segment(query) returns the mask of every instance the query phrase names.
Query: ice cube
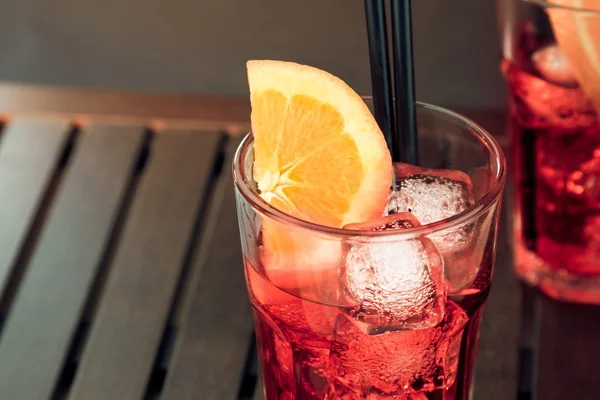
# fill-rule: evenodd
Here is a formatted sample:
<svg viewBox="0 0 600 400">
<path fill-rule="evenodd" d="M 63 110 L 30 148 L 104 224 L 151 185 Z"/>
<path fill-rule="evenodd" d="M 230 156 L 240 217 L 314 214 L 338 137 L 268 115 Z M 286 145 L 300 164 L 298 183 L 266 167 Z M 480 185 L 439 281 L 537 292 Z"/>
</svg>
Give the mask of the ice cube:
<svg viewBox="0 0 600 400">
<path fill-rule="evenodd" d="M 390 193 L 388 201 L 387 213 L 410 212 L 423 224 L 434 223 L 458 214 L 474 204 L 473 186 L 470 177 L 462 171 L 453 170 L 430 169 L 397 162 L 394 166 L 397 185 Z M 478 264 L 473 264 L 470 255 L 477 233 L 476 224 L 472 223 L 429 235 L 442 255 L 444 262 L 444 270 L 448 285 L 451 293 L 464 288 L 473 281 L 477 274 Z"/>
<path fill-rule="evenodd" d="M 582 200 L 589 206 L 597 209 L 600 208 L 600 145 L 593 152 L 592 157 L 579 165 L 579 167 L 568 175 L 566 185 L 566 190 L 569 195 Z"/>
<path fill-rule="evenodd" d="M 597 278 L 600 274 L 600 215 L 594 215 L 591 211 L 589 215 L 568 215 L 560 219 L 554 214 L 547 213 L 547 229 L 554 229 L 550 235 L 541 235 L 538 241 L 538 253 L 545 261 L 567 273 Z M 569 240 L 563 240 L 566 236 Z"/>
<path fill-rule="evenodd" d="M 332 379 L 329 390 L 332 398 L 364 398 L 369 394 L 377 394 L 376 398 L 412 399 L 420 397 L 402 397 L 409 393 L 413 394 L 451 386 L 456 379 L 461 338 L 469 318 L 462 308 L 452 301 L 447 301 L 445 315 L 441 323 L 431 329 L 397 331 L 379 335 L 366 335 L 342 315 L 338 318 L 330 355 L 330 375 Z"/>
<path fill-rule="evenodd" d="M 468 292 L 480 273 L 487 273 L 479 267 L 485 264 L 484 257 L 491 251 L 490 244 L 490 231 L 496 222 L 494 218 L 496 214 L 493 210 L 488 210 L 485 214 L 481 215 L 478 219 L 472 222 L 465 228 L 470 234 L 470 240 L 469 245 L 453 250 L 447 249 L 443 252 L 444 264 L 444 271 L 448 293 L 454 295 L 463 295 Z"/>
<path fill-rule="evenodd" d="M 434 326 L 442 320 L 445 301 L 445 287 L 443 281 L 443 264 L 439 253 L 433 243 L 426 239 L 395 240 L 387 238 L 376 239 L 359 238 L 351 244 L 346 256 L 341 278 L 341 285 L 352 303 L 357 305 L 350 310 L 350 314 L 366 332 L 374 334 L 396 329 L 414 329 Z M 366 229 L 375 231 L 405 229 L 419 225 L 418 220 L 409 213 L 399 213 L 363 224 L 351 224 L 346 229 Z"/>
<path fill-rule="evenodd" d="M 449 170 L 429 169 L 397 162 L 394 166 L 397 185 L 390 193 L 388 197 L 387 213 L 410 212 L 424 225 L 440 221 L 460 213 L 474 204 L 474 199 L 472 185 L 470 178 L 466 173 L 456 170 Z M 467 244 L 469 240 L 468 232 L 463 230 L 447 235 L 431 236 L 442 253 L 447 249 L 455 250 L 459 246 Z"/>
<path fill-rule="evenodd" d="M 397 186 L 388 197 L 387 213 L 409 212 L 413 214 L 421 224 L 428 224 L 442 220 L 457 214 L 463 211 L 474 203 L 473 191 L 470 177 L 464 172 L 457 170 L 429 169 L 402 163 L 395 163 L 394 168 Z"/>
<path fill-rule="evenodd" d="M 557 45 L 553 44 L 542 48 L 534 53 L 531 58 L 534 67 L 541 76 L 547 80 L 553 83 L 569 87 L 573 87 L 577 86 L 577 81 L 568 60 Z"/>
</svg>

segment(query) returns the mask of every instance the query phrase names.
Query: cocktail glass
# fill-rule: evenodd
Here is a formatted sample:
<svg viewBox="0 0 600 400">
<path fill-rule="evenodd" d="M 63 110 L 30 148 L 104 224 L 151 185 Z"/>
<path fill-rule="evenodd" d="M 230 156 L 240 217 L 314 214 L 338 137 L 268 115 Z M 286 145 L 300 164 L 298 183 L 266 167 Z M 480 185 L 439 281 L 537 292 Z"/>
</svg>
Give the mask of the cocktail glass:
<svg viewBox="0 0 600 400">
<path fill-rule="evenodd" d="M 421 167 L 395 163 L 397 183 L 381 219 L 339 229 L 312 224 L 281 212 L 262 200 L 252 178 L 253 138 L 250 133 L 239 147 L 233 165 L 240 230 L 248 289 L 254 312 L 264 394 L 267 400 L 284 399 L 468 399 L 470 390 L 478 333 L 484 305 L 490 289 L 496 247 L 499 209 L 505 177 L 504 157 L 496 141 L 481 127 L 459 115 L 432 105 L 419 104 L 417 110 Z M 457 204 L 465 205 L 463 210 L 440 221 L 422 225 L 413 222 L 411 207 L 436 214 Z M 407 192 L 415 203 L 407 206 Z M 426 208 L 437 201 L 440 207 Z M 401 225 L 403 229 L 386 230 Z"/>
<path fill-rule="evenodd" d="M 515 264 L 518 277 L 556 299 L 573 302 L 600 304 L 600 122 L 598 115 L 600 108 L 600 3 L 593 0 L 569 0 L 524 2 L 520 0 L 500 0 L 504 57 L 502 69 L 509 87 L 512 143 L 512 163 L 515 195 L 514 212 Z"/>
</svg>

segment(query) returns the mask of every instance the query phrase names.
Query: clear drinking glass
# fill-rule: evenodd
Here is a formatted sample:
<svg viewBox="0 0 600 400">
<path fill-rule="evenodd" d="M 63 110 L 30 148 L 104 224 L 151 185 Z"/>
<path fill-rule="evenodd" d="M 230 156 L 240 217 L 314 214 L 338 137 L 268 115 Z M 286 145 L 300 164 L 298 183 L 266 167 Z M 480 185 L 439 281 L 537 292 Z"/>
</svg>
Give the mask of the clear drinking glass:
<svg viewBox="0 0 600 400">
<path fill-rule="evenodd" d="M 432 224 L 391 231 L 370 230 L 365 223 L 358 230 L 340 229 L 312 224 L 282 213 L 262 200 L 252 179 L 253 139 L 250 133 L 238 148 L 233 165 L 241 238 L 249 296 L 253 306 L 264 393 L 267 400 L 284 399 L 298 400 L 387 398 L 402 399 L 468 399 L 479 327 L 493 272 L 501 195 L 505 180 L 505 160 L 497 142 L 479 126 L 459 115 L 432 105 L 419 104 L 417 111 L 421 167 L 437 168 L 435 172 L 401 164 L 394 165 L 399 179 L 408 171 L 437 183 L 452 184 L 464 188 L 472 186 L 470 205 L 461 213 Z M 293 243 L 302 243 L 302 252 L 294 248 Z"/>
<path fill-rule="evenodd" d="M 504 56 L 502 70 L 509 87 L 512 136 L 512 164 L 515 180 L 514 228 L 515 246 L 515 268 L 518 276 L 554 298 L 565 301 L 600 304 L 600 124 L 598 116 L 600 109 L 600 3 L 596 0 L 571 0 L 526 2 L 519 0 L 499 0 Z"/>
</svg>

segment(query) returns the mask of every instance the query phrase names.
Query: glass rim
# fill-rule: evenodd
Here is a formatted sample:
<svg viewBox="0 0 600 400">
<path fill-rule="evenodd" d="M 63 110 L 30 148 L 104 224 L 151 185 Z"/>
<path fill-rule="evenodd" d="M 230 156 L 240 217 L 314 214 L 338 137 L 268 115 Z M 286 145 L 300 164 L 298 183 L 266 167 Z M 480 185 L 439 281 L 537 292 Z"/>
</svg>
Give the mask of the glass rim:
<svg viewBox="0 0 600 400">
<path fill-rule="evenodd" d="M 523 0 L 524 2 L 536 5 L 542 7 L 542 8 L 566 10 L 574 12 L 581 13 L 585 15 L 600 15 L 600 9 L 593 9 L 557 4 L 552 0 Z"/>
<path fill-rule="evenodd" d="M 491 188 L 475 203 L 460 213 L 433 223 L 400 230 L 380 231 L 370 231 L 352 230 L 321 225 L 304 220 L 285 213 L 277 209 L 262 199 L 258 193 L 250 187 L 249 183 L 253 177 L 248 177 L 244 169 L 244 160 L 254 140 L 251 131 L 244 137 L 237 149 L 232 162 L 234 183 L 239 192 L 255 211 L 280 223 L 286 224 L 331 236 L 346 237 L 414 237 L 462 226 L 470 221 L 477 220 L 482 214 L 486 213 L 500 195 L 506 180 L 506 160 L 499 144 L 490 133 L 473 121 L 459 114 L 441 107 L 417 101 L 417 106 L 452 118 L 472 129 L 488 148 L 493 158 L 493 163 L 497 172 Z"/>
</svg>

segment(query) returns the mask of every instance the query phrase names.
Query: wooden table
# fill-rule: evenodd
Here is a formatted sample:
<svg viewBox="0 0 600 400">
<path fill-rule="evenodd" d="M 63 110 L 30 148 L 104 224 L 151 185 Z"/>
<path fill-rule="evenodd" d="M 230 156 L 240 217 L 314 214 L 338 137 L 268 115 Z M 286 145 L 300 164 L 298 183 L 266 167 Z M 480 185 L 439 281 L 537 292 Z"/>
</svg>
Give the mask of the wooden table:
<svg viewBox="0 0 600 400">
<path fill-rule="evenodd" d="M 245 290 L 230 168 L 232 155 L 241 135 L 248 131 L 249 106 L 245 100 L 115 93 L 5 85 L 0 88 L 0 250 L 0 400 L 72 400 L 209 399 L 220 400 L 252 398 L 257 377 L 251 311 Z M 475 378 L 475 399 L 500 400 L 527 398 L 535 391 L 540 399 L 592 399 L 599 369 L 594 362 L 600 355 L 600 321 L 598 309 L 557 304 L 520 289 L 512 275 L 510 247 L 505 217 L 499 246 L 496 273 L 483 324 Z M 499 112 L 467 112 L 489 129 L 502 135 L 503 117 Z"/>
</svg>

